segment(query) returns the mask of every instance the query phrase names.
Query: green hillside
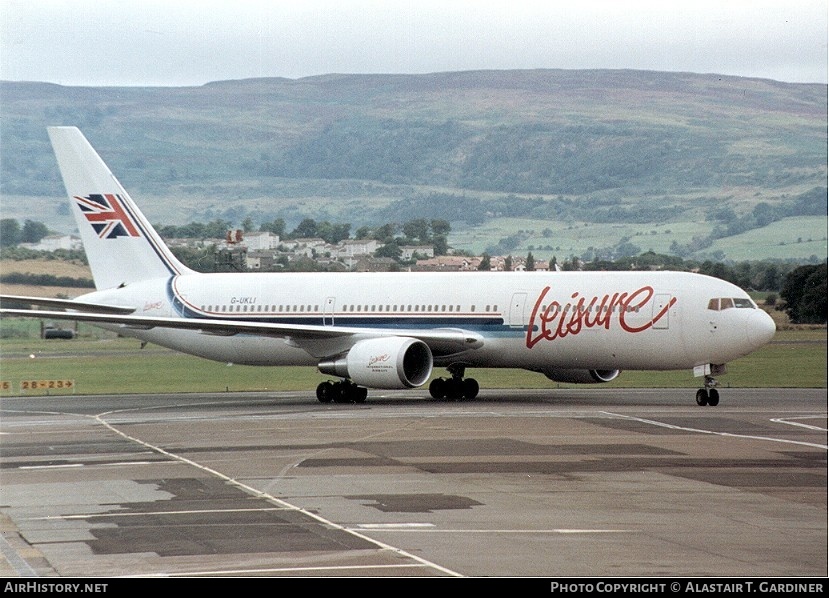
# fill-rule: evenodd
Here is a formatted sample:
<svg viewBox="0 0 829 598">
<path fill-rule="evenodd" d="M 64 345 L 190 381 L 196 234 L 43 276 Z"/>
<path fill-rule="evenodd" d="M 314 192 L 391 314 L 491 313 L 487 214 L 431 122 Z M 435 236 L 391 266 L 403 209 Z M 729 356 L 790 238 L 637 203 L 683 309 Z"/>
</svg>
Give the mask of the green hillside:
<svg viewBox="0 0 829 598">
<path fill-rule="evenodd" d="M 215 219 L 269 221 L 280 216 L 293 226 L 304 218 L 369 226 L 419 217 L 449 219 L 454 231 L 449 243 L 478 252 L 508 247 L 518 253 L 537 247 L 536 257 L 636 248 L 674 251 L 685 256 L 751 256 L 762 245 L 764 256 L 785 258 L 826 254 L 827 86 L 687 73 L 537 70 L 464 72 L 423 75 L 331 75 L 294 80 L 264 79 L 219 82 L 190 88 L 78 88 L 39 83 L 0 82 L 0 205 L 2 217 L 29 218 L 34 213 L 51 227 L 67 229 L 62 185 L 44 127 L 51 125 L 78 125 L 153 221 L 174 224 Z M 792 239 L 786 221 L 809 229 Z"/>
</svg>

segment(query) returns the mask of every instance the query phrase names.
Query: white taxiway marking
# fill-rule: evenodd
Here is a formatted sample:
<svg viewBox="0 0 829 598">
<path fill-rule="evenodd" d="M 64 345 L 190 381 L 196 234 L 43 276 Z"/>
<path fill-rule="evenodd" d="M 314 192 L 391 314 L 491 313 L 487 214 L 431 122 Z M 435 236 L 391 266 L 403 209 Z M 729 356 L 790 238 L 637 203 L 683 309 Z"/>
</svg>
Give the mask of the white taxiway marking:
<svg viewBox="0 0 829 598">
<path fill-rule="evenodd" d="M 825 419 L 827 415 L 814 415 L 810 416 L 806 416 L 786 418 L 774 418 L 770 420 L 771 422 L 801 427 L 812 430 L 827 432 L 827 428 L 820 427 L 797 422 L 790 420 L 799 419 Z"/>
<path fill-rule="evenodd" d="M 70 515 L 61 515 L 40 517 L 27 519 L 28 521 L 49 520 L 61 520 L 107 518 L 107 519 L 152 516 L 160 517 L 169 516 L 175 516 L 193 514 L 259 512 L 263 512 L 286 511 L 291 509 L 284 507 L 275 507 L 273 508 L 241 509 L 221 509 L 199 510 L 157 511 L 145 511 L 134 513 L 94 513 Z"/>
<path fill-rule="evenodd" d="M 0 553 L 5 557 L 9 564 L 13 567 L 20 577 L 38 577 L 38 574 L 18 552 L 6 539 L 7 531 L 0 535 Z"/>
<path fill-rule="evenodd" d="M 660 427 L 697 433 L 730 437 L 741 438 L 799 445 L 825 449 L 829 449 L 829 445 L 823 445 L 815 443 L 806 442 L 777 438 L 762 436 L 748 435 L 686 427 L 627 415 L 608 412 L 601 412 L 612 416 L 631 420 Z"/>
<path fill-rule="evenodd" d="M 21 466 L 17 469 L 26 470 L 52 469 L 83 467 L 85 465 L 81 463 L 75 464 L 69 464 L 51 465 L 29 466 Z"/>
<path fill-rule="evenodd" d="M 99 463 L 78 463 L 70 464 L 48 465 L 26 466 L 21 466 L 17 469 L 24 470 L 58 469 L 63 468 L 88 467 L 118 467 L 138 465 L 147 465 L 160 463 L 157 461 L 127 461 L 125 462 Z"/>
<path fill-rule="evenodd" d="M 366 524 L 355 526 L 351 529 L 362 529 L 368 531 L 399 531 L 422 533 L 480 534 L 594 534 L 617 533 L 634 533 L 636 530 L 620 529 L 569 529 L 565 528 L 549 529 L 434 529 L 433 524 Z"/>
<path fill-rule="evenodd" d="M 360 571 L 371 570 L 405 569 L 408 568 L 422 568 L 428 566 L 421 563 L 413 563 L 409 564 L 379 565 L 358 565 L 346 566 L 312 567 L 274 568 L 252 569 L 237 569 L 188 572 L 179 574 L 153 574 L 137 576 L 123 576 L 128 577 L 186 577 L 206 575 L 210 576 L 221 575 L 247 575 L 256 574 L 279 573 L 322 572 L 327 571 L 331 572 L 356 570 Z"/>
<path fill-rule="evenodd" d="M 434 528 L 434 524 L 428 523 L 420 523 L 413 522 L 409 523 L 374 523 L 358 524 L 350 527 L 349 529 L 378 530 L 385 530 L 389 529 L 394 530 L 411 529 Z"/>
</svg>

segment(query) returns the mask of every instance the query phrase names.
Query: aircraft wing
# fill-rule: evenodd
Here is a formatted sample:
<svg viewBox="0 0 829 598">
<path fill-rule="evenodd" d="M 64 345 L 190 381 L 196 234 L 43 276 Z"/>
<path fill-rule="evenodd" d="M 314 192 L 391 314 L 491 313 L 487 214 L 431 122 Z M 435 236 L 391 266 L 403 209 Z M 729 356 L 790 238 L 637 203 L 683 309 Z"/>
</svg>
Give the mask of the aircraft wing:
<svg viewBox="0 0 829 598">
<path fill-rule="evenodd" d="M 146 330 L 156 328 L 191 330 L 207 334 L 231 336 L 237 334 L 262 335 L 285 339 L 290 343 L 307 350 L 314 356 L 326 356 L 346 351 L 355 341 L 366 338 L 389 337 L 409 337 L 421 340 L 437 355 L 447 355 L 467 350 L 480 348 L 483 344 L 483 337 L 476 333 L 456 328 L 420 329 L 365 328 L 334 326 L 285 324 L 238 320 L 138 316 L 113 313 L 97 313 L 89 311 L 79 311 L 75 312 L 40 310 L 0 308 L 0 317 L 26 317 L 80 321 L 95 324 L 114 324 L 129 329 Z"/>
<path fill-rule="evenodd" d="M 48 298 L 29 296 L 8 295 L 0 294 L 0 304 L 7 305 L 23 306 L 24 305 L 66 309 L 85 312 L 113 314 L 127 314 L 132 313 L 137 309 L 134 307 L 124 307 L 98 303 L 84 302 L 67 299 Z"/>
</svg>

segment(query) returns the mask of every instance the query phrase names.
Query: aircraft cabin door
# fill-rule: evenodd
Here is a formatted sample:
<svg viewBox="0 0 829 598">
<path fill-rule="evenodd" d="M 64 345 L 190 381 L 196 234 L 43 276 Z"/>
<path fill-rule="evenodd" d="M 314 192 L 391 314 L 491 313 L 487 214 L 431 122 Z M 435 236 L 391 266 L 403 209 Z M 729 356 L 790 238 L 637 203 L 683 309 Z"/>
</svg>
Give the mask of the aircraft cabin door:
<svg viewBox="0 0 829 598">
<path fill-rule="evenodd" d="M 335 297 L 326 297 L 324 306 L 323 323 L 324 326 L 334 326 L 334 315 Z"/>
<path fill-rule="evenodd" d="M 655 318 L 669 305 L 672 298 L 671 294 L 655 294 L 653 302 L 653 308 L 652 317 Z M 670 309 L 668 309 L 661 318 L 653 323 L 653 329 L 669 329 L 669 323 Z"/>
<path fill-rule="evenodd" d="M 526 293 L 514 293 L 510 304 L 508 322 L 509 326 L 514 327 L 522 327 L 525 325 L 524 316 L 525 307 L 527 295 Z"/>
</svg>

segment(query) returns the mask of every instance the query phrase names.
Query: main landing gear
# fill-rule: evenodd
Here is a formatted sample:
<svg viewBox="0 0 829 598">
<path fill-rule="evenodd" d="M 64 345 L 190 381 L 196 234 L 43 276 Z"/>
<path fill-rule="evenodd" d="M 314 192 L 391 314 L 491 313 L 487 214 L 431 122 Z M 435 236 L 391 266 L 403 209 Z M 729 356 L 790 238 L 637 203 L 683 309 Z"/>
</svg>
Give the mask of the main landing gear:
<svg viewBox="0 0 829 598">
<path fill-rule="evenodd" d="M 715 406 L 719 404 L 719 392 L 714 388 L 718 382 L 711 376 L 707 375 L 705 377 L 705 387 L 698 390 L 696 394 L 696 403 L 700 406 L 706 406 L 704 405 Z"/>
<path fill-rule="evenodd" d="M 317 399 L 322 403 L 364 403 L 367 397 L 367 389 L 359 386 L 349 380 L 345 379 L 338 382 L 325 381 L 319 384 L 316 390 Z"/>
<path fill-rule="evenodd" d="M 440 378 L 434 379 L 430 384 L 429 391 L 432 397 L 436 399 L 444 399 L 455 400 L 464 399 L 469 400 L 473 399 L 478 395 L 479 389 L 479 383 L 473 378 L 464 378 L 465 367 L 461 365 L 451 365 L 447 368 L 453 378 L 448 379 Z"/>
</svg>

